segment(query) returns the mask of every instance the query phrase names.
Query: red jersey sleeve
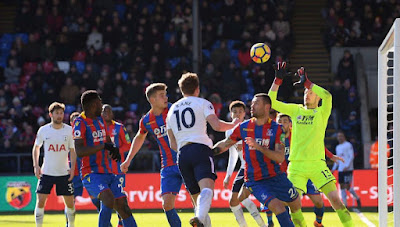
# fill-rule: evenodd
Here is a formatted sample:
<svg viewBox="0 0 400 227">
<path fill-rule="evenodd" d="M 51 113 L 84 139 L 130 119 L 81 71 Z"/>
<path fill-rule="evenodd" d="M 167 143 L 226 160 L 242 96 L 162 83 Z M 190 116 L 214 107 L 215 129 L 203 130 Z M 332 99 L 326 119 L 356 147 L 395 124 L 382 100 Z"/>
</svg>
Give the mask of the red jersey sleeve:
<svg viewBox="0 0 400 227">
<path fill-rule="evenodd" d="M 139 123 L 139 132 L 142 134 L 146 134 L 148 132 L 145 126 L 143 121 L 143 117 L 142 117 Z"/>
<path fill-rule="evenodd" d="M 242 138 L 240 130 L 240 124 L 238 124 L 233 130 L 232 134 L 229 137 L 230 139 L 234 141 L 238 141 L 242 140 Z"/>
<path fill-rule="evenodd" d="M 73 127 L 73 139 L 85 139 L 86 131 L 86 127 L 84 123 L 82 118 L 77 118 L 74 120 Z"/>
<path fill-rule="evenodd" d="M 123 126 L 121 127 L 120 128 L 119 138 L 120 142 L 120 150 L 121 152 L 125 152 L 129 151 L 131 145 L 131 141 L 129 135 L 126 130 L 125 126 Z"/>
<path fill-rule="evenodd" d="M 325 154 L 328 158 L 332 158 L 333 156 L 333 155 L 325 146 Z"/>
</svg>

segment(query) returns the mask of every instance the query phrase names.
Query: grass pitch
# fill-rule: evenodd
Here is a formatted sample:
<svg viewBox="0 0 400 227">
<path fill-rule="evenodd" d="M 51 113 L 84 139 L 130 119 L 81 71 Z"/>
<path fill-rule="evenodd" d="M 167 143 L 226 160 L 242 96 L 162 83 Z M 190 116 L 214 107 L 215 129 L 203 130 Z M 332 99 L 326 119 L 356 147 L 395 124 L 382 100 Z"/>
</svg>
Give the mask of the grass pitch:
<svg viewBox="0 0 400 227">
<path fill-rule="evenodd" d="M 134 213 L 134 216 L 139 227 L 169 227 L 165 214 L 161 212 L 156 213 Z M 26 227 L 30 226 L 35 227 L 35 221 L 33 213 L 31 214 L 0 215 L 0 226 Z M 237 226 L 234 215 L 230 212 L 211 212 L 210 215 L 213 227 L 230 227 Z M 94 213 L 77 213 L 76 216 L 75 227 L 88 227 L 97 226 L 98 218 L 98 214 Z M 45 213 L 43 227 L 65 227 L 65 216 L 61 213 L 54 214 Z M 323 219 L 323 224 L 327 227 L 338 227 L 342 226 L 336 213 L 330 212 L 325 212 Z M 193 213 L 183 212 L 178 212 L 182 222 L 182 226 L 190 226 L 188 222 L 193 215 Z M 377 227 L 378 225 L 378 213 L 366 212 L 362 214 Z M 315 214 L 311 212 L 303 212 L 308 226 L 313 226 L 313 222 L 315 217 Z M 351 212 L 356 227 L 367 226 L 356 213 Z M 245 217 L 249 226 L 258 226 L 249 213 L 245 212 Z M 112 219 L 112 223 L 114 227 L 117 227 L 117 215 L 113 214 Z M 274 218 L 275 226 L 279 226 L 278 221 Z M 265 221 L 266 221 L 265 213 L 261 213 Z"/>
</svg>

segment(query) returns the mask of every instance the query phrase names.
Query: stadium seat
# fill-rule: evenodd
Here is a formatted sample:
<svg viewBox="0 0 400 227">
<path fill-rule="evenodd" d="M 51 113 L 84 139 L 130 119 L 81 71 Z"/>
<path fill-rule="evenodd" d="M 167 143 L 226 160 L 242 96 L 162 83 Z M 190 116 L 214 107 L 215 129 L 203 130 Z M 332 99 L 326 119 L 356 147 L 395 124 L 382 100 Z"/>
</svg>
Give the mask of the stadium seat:
<svg viewBox="0 0 400 227">
<path fill-rule="evenodd" d="M 207 57 L 207 59 L 210 59 L 210 54 L 211 54 L 209 50 L 205 49 L 203 49 L 202 52 L 205 57 Z"/>
<path fill-rule="evenodd" d="M 138 106 L 138 104 L 136 103 L 131 103 L 130 106 L 130 111 L 134 111 L 135 112 L 137 110 Z"/>
<path fill-rule="evenodd" d="M 222 41 L 218 40 L 212 45 L 211 50 L 213 50 L 219 47 L 220 47 L 221 42 Z"/>
<path fill-rule="evenodd" d="M 245 94 L 241 94 L 240 97 L 241 101 L 245 102 L 245 103 L 250 100 L 252 100 L 253 96 L 252 94 L 248 93 L 243 93 Z"/>
<path fill-rule="evenodd" d="M 125 15 L 126 7 L 124 4 L 116 4 L 115 7 L 115 9 L 118 13 L 119 19 L 123 19 Z"/>
<path fill-rule="evenodd" d="M 85 68 L 85 62 L 77 61 L 76 60 L 75 64 L 78 72 L 81 74 L 84 72 Z"/>
<path fill-rule="evenodd" d="M 247 70 L 243 70 L 242 73 L 242 77 L 246 79 L 248 77 L 249 73 L 249 71 Z"/>
<path fill-rule="evenodd" d="M 25 63 L 24 63 L 23 67 L 23 71 L 25 75 L 31 75 L 35 73 L 37 69 L 37 64 L 39 63 L 33 62 L 27 62 Z"/>
<path fill-rule="evenodd" d="M 21 37 L 21 39 L 24 44 L 28 43 L 29 38 L 28 34 L 24 33 L 19 33 L 15 34 L 14 40 L 16 37 Z"/>
<path fill-rule="evenodd" d="M 7 52 L 9 52 L 12 46 L 12 43 L 3 41 L 1 42 L 0 43 L 0 49 L 2 53 Z"/>
<path fill-rule="evenodd" d="M 5 33 L 5 35 L 4 33 L 1 39 L 1 41 L 6 42 L 12 43 L 14 40 L 14 35 L 9 33 Z"/>
<path fill-rule="evenodd" d="M 48 74 L 53 71 L 54 66 L 53 62 L 47 61 L 46 61 L 42 63 L 43 69 L 43 71 L 47 74 Z"/>
<path fill-rule="evenodd" d="M 73 105 L 66 105 L 65 108 L 65 113 L 69 114 L 75 111 L 76 109 L 77 108 Z"/>
<path fill-rule="evenodd" d="M 179 63 L 180 62 L 180 58 L 173 58 L 168 61 L 171 66 L 171 68 L 175 68 Z"/>
</svg>

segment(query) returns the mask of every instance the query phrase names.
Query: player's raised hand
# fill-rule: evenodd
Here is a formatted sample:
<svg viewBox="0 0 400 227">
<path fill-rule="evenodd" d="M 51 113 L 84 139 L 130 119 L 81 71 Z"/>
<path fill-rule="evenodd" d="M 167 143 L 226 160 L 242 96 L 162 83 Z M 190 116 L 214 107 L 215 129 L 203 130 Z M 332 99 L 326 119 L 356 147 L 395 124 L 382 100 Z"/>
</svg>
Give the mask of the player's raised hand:
<svg viewBox="0 0 400 227">
<path fill-rule="evenodd" d="M 303 85 L 308 89 L 309 89 L 312 83 L 308 78 L 307 74 L 304 68 L 305 67 L 300 67 L 302 68 L 299 68 L 295 74 L 296 77 L 299 77 L 299 81 L 296 82 L 292 85 L 294 86 L 300 84 L 298 85 Z"/>
<path fill-rule="evenodd" d="M 42 175 L 40 166 L 34 166 L 34 170 L 35 176 L 38 178 L 36 179 L 40 179 L 41 175 Z"/>
<path fill-rule="evenodd" d="M 126 162 L 128 161 L 126 159 L 120 166 L 121 171 L 125 173 L 127 173 L 130 163 Z"/>
<path fill-rule="evenodd" d="M 235 126 L 240 123 L 240 119 L 239 118 L 235 118 L 232 120 L 232 124 L 233 122 Z"/>
<path fill-rule="evenodd" d="M 275 77 L 279 79 L 283 79 L 287 74 L 287 63 L 285 62 L 277 62 L 277 64 L 274 64 L 273 67 L 275 71 Z"/>
</svg>

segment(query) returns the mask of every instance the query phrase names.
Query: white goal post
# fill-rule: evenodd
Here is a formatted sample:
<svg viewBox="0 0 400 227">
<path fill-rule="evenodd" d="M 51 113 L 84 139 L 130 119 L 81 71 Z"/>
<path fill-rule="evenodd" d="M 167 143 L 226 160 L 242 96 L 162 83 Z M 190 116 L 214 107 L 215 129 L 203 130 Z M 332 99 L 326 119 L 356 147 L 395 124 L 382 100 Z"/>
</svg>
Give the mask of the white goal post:
<svg viewBox="0 0 400 227">
<path fill-rule="evenodd" d="M 379 143 L 378 188 L 378 198 L 379 226 L 400 226 L 400 151 L 400 60 L 400 19 L 396 19 L 393 25 L 378 50 L 378 139 Z M 387 144 L 390 144 L 393 157 L 387 157 Z"/>
</svg>

